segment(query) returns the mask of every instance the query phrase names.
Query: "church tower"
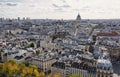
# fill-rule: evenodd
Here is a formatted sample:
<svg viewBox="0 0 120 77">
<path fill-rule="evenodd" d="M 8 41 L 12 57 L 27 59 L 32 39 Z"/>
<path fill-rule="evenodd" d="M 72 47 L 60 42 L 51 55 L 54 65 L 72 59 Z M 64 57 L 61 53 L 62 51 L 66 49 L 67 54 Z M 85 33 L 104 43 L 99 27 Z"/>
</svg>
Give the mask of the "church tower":
<svg viewBox="0 0 120 77">
<path fill-rule="evenodd" d="M 76 19 L 76 21 L 81 21 L 81 17 L 79 13 Z"/>
<path fill-rule="evenodd" d="M 74 28 L 75 29 L 74 31 L 74 35 L 76 38 L 78 31 L 78 26 L 79 26 L 81 21 L 81 17 L 79 13 L 78 13 L 77 17 L 75 21 Z"/>
</svg>

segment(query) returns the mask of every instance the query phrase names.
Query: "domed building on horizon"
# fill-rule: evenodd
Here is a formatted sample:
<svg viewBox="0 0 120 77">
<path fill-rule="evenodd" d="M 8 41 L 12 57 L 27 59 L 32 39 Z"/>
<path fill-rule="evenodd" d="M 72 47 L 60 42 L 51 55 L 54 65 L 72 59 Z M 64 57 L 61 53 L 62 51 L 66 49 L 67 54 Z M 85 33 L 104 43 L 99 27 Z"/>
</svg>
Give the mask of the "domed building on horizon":
<svg viewBox="0 0 120 77">
<path fill-rule="evenodd" d="M 80 14 L 78 14 L 76 19 L 77 21 L 81 21 L 81 17 Z"/>
</svg>

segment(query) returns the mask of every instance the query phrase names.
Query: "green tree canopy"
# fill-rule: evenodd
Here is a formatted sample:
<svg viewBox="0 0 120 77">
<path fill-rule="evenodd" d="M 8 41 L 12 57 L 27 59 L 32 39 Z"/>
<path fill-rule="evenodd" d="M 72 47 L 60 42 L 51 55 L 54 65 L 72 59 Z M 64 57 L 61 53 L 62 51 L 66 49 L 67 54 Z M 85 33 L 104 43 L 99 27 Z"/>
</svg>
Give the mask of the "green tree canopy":
<svg viewBox="0 0 120 77">
<path fill-rule="evenodd" d="M 34 49 L 34 43 L 32 43 L 31 42 L 30 47 L 33 47 Z"/>
</svg>

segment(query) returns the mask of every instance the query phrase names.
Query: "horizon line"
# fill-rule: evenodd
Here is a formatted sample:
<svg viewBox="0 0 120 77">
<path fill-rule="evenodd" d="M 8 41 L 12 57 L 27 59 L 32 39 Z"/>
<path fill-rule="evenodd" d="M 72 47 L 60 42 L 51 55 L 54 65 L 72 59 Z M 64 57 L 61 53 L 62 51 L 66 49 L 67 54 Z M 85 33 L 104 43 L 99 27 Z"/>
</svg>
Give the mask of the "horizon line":
<svg viewBox="0 0 120 77">
<path fill-rule="evenodd" d="M 73 18 L 68 19 L 70 18 L 37 18 L 24 17 L 20 17 L 20 20 L 23 20 L 25 18 L 25 19 L 36 20 L 34 19 L 38 20 L 36 19 L 41 20 L 76 20 L 76 18 L 73 19 Z M 120 18 L 81 18 L 81 20 L 119 20 Z M 17 18 L 13 18 L 9 17 L 11 18 L 7 17 L 0 17 L 0 18 L 9 19 L 18 19 L 18 16 Z"/>
</svg>

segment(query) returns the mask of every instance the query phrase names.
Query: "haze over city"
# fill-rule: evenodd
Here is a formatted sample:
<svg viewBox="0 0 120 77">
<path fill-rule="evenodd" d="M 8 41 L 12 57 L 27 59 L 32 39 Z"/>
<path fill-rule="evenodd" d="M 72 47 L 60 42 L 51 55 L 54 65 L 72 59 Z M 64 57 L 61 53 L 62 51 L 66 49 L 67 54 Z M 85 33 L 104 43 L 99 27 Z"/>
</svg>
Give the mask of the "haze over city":
<svg viewBox="0 0 120 77">
<path fill-rule="evenodd" d="M 115 18 L 119 19 L 120 15 L 120 10 L 119 3 L 120 5 L 120 0 L 0 0 L 0 17 L 11 18 L 24 17 L 28 17 L 36 19 L 47 19 L 45 18 L 52 19 L 75 19 L 76 16 L 79 12 L 83 19 L 117 19 Z"/>
</svg>

